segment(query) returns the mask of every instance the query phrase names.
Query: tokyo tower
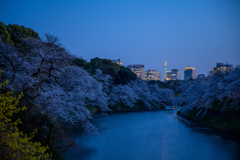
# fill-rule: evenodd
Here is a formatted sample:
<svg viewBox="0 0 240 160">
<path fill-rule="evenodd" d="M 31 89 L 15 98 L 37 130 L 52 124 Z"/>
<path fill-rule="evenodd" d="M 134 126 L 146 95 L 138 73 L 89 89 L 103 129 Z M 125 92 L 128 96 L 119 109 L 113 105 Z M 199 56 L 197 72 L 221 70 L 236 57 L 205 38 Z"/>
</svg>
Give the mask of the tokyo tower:
<svg viewBox="0 0 240 160">
<path fill-rule="evenodd" d="M 165 70 L 164 81 L 166 81 L 166 77 L 167 65 L 167 60 L 165 58 Z"/>
</svg>

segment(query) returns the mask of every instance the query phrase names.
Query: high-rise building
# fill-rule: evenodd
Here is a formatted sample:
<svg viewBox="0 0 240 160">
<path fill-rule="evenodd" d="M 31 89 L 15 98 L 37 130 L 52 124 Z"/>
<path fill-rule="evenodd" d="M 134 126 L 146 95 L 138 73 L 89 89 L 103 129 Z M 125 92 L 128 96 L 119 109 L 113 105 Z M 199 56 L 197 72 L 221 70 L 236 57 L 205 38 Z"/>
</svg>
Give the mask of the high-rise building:
<svg viewBox="0 0 240 160">
<path fill-rule="evenodd" d="M 179 69 L 172 69 L 171 74 L 171 80 L 180 80 L 180 76 L 181 72 Z"/>
<path fill-rule="evenodd" d="M 160 81 L 161 79 L 161 72 L 154 70 L 148 70 L 146 71 L 145 72 L 145 80 L 147 81 L 151 80 Z"/>
<path fill-rule="evenodd" d="M 233 69 L 233 65 L 229 64 L 225 64 L 226 70 L 227 72 L 231 72 Z"/>
<path fill-rule="evenodd" d="M 128 65 L 127 68 L 128 68 L 137 75 L 137 77 L 141 78 L 143 81 L 145 77 L 144 72 L 144 65 Z"/>
<path fill-rule="evenodd" d="M 179 69 L 172 69 L 172 71 L 165 71 L 166 75 L 165 81 L 176 80 L 180 80 L 180 75 L 181 73 Z"/>
<path fill-rule="evenodd" d="M 166 75 L 165 81 L 173 80 L 171 78 L 171 71 L 165 71 Z"/>
<path fill-rule="evenodd" d="M 119 64 L 121 66 L 123 66 L 123 63 L 121 59 L 116 59 L 118 60 L 112 60 L 113 62 Z"/>
<path fill-rule="evenodd" d="M 212 75 L 213 75 L 218 72 L 221 72 L 225 74 L 227 72 L 231 72 L 233 69 L 233 65 L 229 64 L 219 63 L 217 63 L 215 68 L 214 66 L 212 69 Z"/>
<path fill-rule="evenodd" d="M 196 69 L 192 67 L 185 67 L 184 70 L 184 80 L 193 79 L 197 78 L 196 77 Z"/>
</svg>

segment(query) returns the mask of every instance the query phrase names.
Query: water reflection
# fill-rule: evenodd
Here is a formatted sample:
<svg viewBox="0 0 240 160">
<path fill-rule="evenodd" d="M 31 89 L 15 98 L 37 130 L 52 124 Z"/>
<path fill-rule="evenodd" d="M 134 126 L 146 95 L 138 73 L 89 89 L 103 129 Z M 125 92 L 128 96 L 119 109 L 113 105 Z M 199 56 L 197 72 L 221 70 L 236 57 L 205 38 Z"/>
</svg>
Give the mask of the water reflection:
<svg viewBox="0 0 240 160">
<path fill-rule="evenodd" d="M 172 106 L 173 110 L 176 110 L 175 106 Z"/>
</svg>

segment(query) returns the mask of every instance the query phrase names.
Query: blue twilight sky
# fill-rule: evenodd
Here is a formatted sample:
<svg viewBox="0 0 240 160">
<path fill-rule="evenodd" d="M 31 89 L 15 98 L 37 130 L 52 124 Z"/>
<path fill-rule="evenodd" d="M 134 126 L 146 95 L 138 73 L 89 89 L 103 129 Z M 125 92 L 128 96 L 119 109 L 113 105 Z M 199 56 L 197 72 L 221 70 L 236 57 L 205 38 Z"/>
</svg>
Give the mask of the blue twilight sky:
<svg viewBox="0 0 240 160">
<path fill-rule="evenodd" d="M 236 65 L 240 64 L 240 0 L 84 0 L 43 0 L 39 1 L 29 0 L 0 0 L 0 21 L 6 24 L 16 24 L 31 28 L 38 32 L 42 38 L 44 33 L 48 32 L 59 37 L 64 46 L 73 54 L 80 56 L 88 61 L 95 57 L 111 59 L 116 59 L 121 58 L 125 66 L 132 64 L 141 64 L 145 65 L 145 70 L 154 69 L 161 71 L 161 78 L 163 81 L 164 73 L 164 61 L 166 56 L 168 64 L 168 70 L 177 69 L 181 69 L 181 80 L 183 76 L 184 67 L 195 67 L 197 74 L 206 74 L 219 62 L 228 63 Z"/>
</svg>

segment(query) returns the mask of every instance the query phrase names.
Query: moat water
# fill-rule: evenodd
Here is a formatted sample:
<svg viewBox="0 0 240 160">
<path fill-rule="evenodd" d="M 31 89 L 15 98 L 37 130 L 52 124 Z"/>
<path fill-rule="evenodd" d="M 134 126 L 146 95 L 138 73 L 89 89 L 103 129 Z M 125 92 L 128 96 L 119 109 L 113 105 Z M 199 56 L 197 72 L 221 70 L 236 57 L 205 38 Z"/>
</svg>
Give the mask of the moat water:
<svg viewBox="0 0 240 160">
<path fill-rule="evenodd" d="M 78 144 L 78 148 L 76 151 L 72 149 L 68 150 L 64 155 L 64 160 L 143 160 L 240 160 L 240 144 L 235 141 L 215 135 L 212 131 L 193 122 L 191 122 L 177 115 L 175 110 L 169 108 L 165 110 L 150 111 L 119 113 L 111 113 L 107 115 L 96 114 L 92 122 L 98 129 L 98 135 L 95 136 L 88 134 L 79 133 L 74 135 L 74 141 Z"/>
</svg>

